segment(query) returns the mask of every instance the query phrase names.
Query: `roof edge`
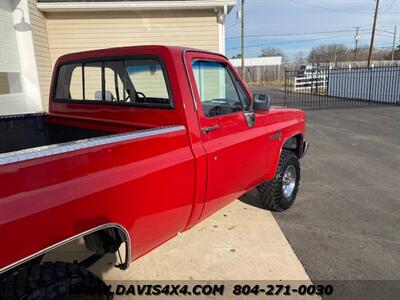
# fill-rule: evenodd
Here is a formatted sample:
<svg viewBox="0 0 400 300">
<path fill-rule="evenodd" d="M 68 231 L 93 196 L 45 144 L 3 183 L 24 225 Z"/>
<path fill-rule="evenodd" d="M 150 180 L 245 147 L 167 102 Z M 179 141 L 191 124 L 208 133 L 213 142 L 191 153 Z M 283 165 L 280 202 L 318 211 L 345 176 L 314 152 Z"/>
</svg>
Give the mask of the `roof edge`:
<svg viewBox="0 0 400 300">
<path fill-rule="evenodd" d="M 97 11 L 110 11 L 133 10 L 150 10 L 173 9 L 216 9 L 227 6 L 227 13 L 236 5 L 236 0 L 176 0 L 174 1 L 136 1 L 98 2 L 37 2 L 38 9 L 44 12 L 74 12 Z"/>
</svg>

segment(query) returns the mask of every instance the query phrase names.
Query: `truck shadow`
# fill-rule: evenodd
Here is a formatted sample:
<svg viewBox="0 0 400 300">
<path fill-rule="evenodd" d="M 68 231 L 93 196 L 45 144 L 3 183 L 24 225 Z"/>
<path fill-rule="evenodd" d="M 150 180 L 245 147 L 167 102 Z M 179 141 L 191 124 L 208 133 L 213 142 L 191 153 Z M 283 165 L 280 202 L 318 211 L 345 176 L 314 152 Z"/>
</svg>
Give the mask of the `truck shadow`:
<svg viewBox="0 0 400 300">
<path fill-rule="evenodd" d="M 247 204 L 261 209 L 266 210 L 259 197 L 259 194 L 257 190 L 255 189 L 254 189 L 249 192 L 245 194 L 238 198 L 240 201 Z"/>
<path fill-rule="evenodd" d="M 72 263 L 76 261 L 79 262 L 89 257 L 94 253 L 88 250 L 87 251 L 84 241 L 82 237 L 67 244 L 52 250 L 45 255 L 42 262 L 55 262 L 59 261 Z M 116 253 L 114 254 L 107 254 L 96 263 L 88 269 L 102 279 L 104 280 L 105 275 L 113 269 L 115 265 L 119 263 L 119 259 Z"/>
<path fill-rule="evenodd" d="M 95 252 L 88 249 L 85 244 L 83 237 L 79 237 L 46 253 L 43 258 L 43 262 L 55 262 L 59 261 L 72 263 L 77 261 L 79 263 L 92 256 Z M 114 268 L 114 265 L 121 264 L 121 259 L 125 258 L 125 253 L 124 244 L 122 244 L 120 248 L 120 256 L 118 253 L 108 253 L 88 267 L 89 270 L 100 278 L 104 280 Z M 79 220 L 75 222 L 76 232 L 82 232 L 88 228 L 93 227 L 93 224 L 108 224 L 113 222 L 103 217 L 98 217 L 94 219 Z"/>
</svg>

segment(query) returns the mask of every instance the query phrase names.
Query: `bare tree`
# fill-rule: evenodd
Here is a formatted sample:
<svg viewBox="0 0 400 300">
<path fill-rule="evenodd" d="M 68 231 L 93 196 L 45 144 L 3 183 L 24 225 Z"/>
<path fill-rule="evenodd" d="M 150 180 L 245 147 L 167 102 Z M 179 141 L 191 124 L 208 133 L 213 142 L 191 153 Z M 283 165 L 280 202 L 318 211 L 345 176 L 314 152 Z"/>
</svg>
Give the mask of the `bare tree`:
<svg viewBox="0 0 400 300">
<path fill-rule="evenodd" d="M 308 56 L 307 61 L 310 63 L 326 63 L 343 62 L 354 61 L 354 49 L 348 47 L 342 44 L 328 44 L 324 45 L 313 47 Z M 391 54 L 389 49 L 385 49 L 373 48 L 373 60 L 377 61 L 390 59 Z M 366 61 L 368 58 L 369 47 L 367 45 L 363 45 L 358 48 L 357 53 L 357 61 Z"/>
<path fill-rule="evenodd" d="M 284 59 L 285 61 L 285 54 L 283 50 L 278 48 L 272 47 L 267 47 L 262 49 L 260 54 L 259 57 L 266 57 L 277 56 L 281 56 L 283 61 Z"/>
<path fill-rule="evenodd" d="M 400 46 L 399 44 L 396 48 L 395 52 L 394 53 L 394 59 L 396 60 L 400 60 Z"/>
<path fill-rule="evenodd" d="M 231 59 L 240 59 L 241 58 L 241 54 L 239 53 L 237 54 L 232 56 Z"/>
<path fill-rule="evenodd" d="M 300 51 L 298 52 L 294 55 L 294 63 L 299 65 L 303 65 L 307 62 L 304 52 Z"/>
<path fill-rule="evenodd" d="M 345 45 L 341 44 L 325 44 L 327 45 L 323 45 L 317 46 L 312 48 L 309 54 L 307 59 L 309 63 L 335 62 L 340 61 L 344 61 L 346 56 L 349 52 L 349 50 Z"/>
</svg>

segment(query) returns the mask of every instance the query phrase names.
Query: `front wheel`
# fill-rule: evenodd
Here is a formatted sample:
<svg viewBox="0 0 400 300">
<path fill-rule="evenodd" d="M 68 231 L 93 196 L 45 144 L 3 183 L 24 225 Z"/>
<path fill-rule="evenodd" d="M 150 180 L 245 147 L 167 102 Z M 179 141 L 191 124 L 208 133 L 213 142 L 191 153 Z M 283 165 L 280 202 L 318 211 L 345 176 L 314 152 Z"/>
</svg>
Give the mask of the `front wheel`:
<svg viewBox="0 0 400 300">
<path fill-rule="evenodd" d="M 257 187 L 261 199 L 267 209 L 273 211 L 283 211 L 289 208 L 293 203 L 296 197 L 298 190 L 300 179 L 300 166 L 298 158 L 296 154 L 289 150 L 282 150 L 282 152 L 276 174 L 274 179 L 268 182 L 264 182 Z"/>
</svg>

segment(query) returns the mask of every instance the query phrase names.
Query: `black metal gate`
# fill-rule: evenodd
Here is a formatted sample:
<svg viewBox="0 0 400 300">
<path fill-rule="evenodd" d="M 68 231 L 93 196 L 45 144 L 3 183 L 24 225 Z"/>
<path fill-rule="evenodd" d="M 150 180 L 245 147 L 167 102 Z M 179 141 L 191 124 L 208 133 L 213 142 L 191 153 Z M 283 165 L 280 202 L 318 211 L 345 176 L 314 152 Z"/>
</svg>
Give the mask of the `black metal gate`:
<svg viewBox="0 0 400 300">
<path fill-rule="evenodd" d="M 285 106 L 290 107 L 308 109 L 321 109 L 334 108 L 357 107 L 388 104 L 395 105 L 400 105 L 400 66 L 387 66 L 383 67 L 357 68 L 328 68 L 330 67 L 308 69 L 301 71 L 297 71 L 285 70 Z"/>
</svg>

